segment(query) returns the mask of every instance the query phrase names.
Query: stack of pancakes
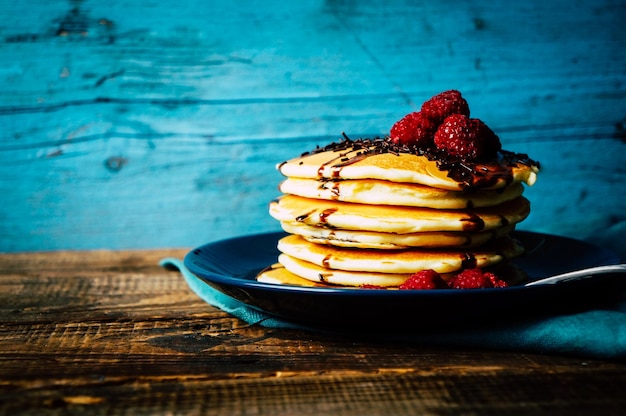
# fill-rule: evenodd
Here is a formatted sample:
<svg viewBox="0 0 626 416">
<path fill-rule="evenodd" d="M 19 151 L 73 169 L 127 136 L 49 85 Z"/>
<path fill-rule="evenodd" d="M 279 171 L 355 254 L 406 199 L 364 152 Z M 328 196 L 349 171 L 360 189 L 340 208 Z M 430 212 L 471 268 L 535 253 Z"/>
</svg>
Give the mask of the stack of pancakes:
<svg viewBox="0 0 626 416">
<path fill-rule="evenodd" d="M 270 203 L 270 215 L 279 221 L 289 235 L 278 242 L 279 262 L 258 275 L 258 281 L 307 285 L 323 285 L 397 287 L 417 271 L 431 269 L 441 273 L 444 278 L 464 269 L 489 267 L 520 255 L 524 248 L 510 236 L 516 224 L 525 219 L 530 211 L 529 201 L 523 197 L 524 184 L 533 185 L 539 168 L 535 164 L 514 154 L 489 164 L 474 164 L 469 171 L 465 165 L 446 166 L 424 155 L 387 151 L 383 139 L 364 139 L 337 143 L 280 164 L 277 169 L 287 178 L 280 185 L 282 196 Z"/>
</svg>

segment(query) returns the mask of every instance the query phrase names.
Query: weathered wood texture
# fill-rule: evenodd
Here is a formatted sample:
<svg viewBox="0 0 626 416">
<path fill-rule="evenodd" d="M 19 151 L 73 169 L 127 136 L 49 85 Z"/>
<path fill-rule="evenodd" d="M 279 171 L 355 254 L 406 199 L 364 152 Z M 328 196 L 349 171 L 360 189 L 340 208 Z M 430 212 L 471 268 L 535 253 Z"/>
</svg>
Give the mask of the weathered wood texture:
<svg viewBox="0 0 626 416">
<path fill-rule="evenodd" d="M 24 253 L 0 255 L 0 415 L 32 415 L 102 414 L 115 415 L 197 414 L 346 415 L 460 414 L 473 415 L 531 414 L 586 414 L 621 415 L 626 406 L 623 388 L 626 382 L 626 367 L 624 363 L 553 356 L 476 350 L 430 348 L 406 343 L 369 342 L 360 340 L 333 338 L 297 331 L 270 330 L 248 325 L 202 302 L 188 289 L 179 273 L 158 268 L 157 261 L 164 256 L 182 256 L 185 250 L 163 250 L 157 251 Z"/>
<path fill-rule="evenodd" d="M 523 228 L 593 240 L 613 248 L 626 258 L 623 240 L 626 224 L 623 162 L 626 116 L 626 38 L 623 31 L 626 3 L 616 0 L 495 2 L 460 0 L 443 5 L 439 2 L 309 0 L 294 2 L 207 1 L 163 2 L 134 1 L 56 0 L 24 5 L 15 1 L 0 1 L 0 107 L 0 195 L 0 251 L 97 248 L 188 247 L 234 235 L 278 229 L 267 213 L 267 202 L 276 196 L 280 176 L 273 170 L 276 163 L 339 137 L 342 131 L 353 137 L 386 134 L 393 123 L 435 93 L 452 88 L 460 89 L 469 101 L 474 115 L 486 121 L 501 137 L 508 149 L 527 152 L 543 163 L 544 171 L 529 195 L 535 206 Z"/>
</svg>

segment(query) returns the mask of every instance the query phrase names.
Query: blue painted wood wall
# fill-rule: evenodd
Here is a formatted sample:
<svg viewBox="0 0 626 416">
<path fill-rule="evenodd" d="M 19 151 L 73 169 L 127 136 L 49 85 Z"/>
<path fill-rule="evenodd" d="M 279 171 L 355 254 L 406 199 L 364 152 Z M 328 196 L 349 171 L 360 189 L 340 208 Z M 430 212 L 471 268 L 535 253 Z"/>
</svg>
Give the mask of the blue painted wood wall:
<svg viewBox="0 0 626 416">
<path fill-rule="evenodd" d="M 613 0 L 491 2 L 487 1 L 363 1 L 345 0 L 265 1 L 184 1 L 55 0 L 28 2 L 4 1 L 0 3 L 0 251 L 113 248 L 190 247 L 231 236 L 279 229 L 267 213 L 267 203 L 278 194 L 275 164 L 347 133 L 351 137 L 385 135 L 393 123 L 435 93 L 452 88 L 461 90 L 470 103 L 472 114 L 488 123 L 500 135 L 506 149 L 526 152 L 543 163 L 539 182 L 527 191 L 534 211 L 521 228 L 575 237 L 609 246 L 626 258 L 625 164 L 626 136 L 626 2 Z"/>
</svg>

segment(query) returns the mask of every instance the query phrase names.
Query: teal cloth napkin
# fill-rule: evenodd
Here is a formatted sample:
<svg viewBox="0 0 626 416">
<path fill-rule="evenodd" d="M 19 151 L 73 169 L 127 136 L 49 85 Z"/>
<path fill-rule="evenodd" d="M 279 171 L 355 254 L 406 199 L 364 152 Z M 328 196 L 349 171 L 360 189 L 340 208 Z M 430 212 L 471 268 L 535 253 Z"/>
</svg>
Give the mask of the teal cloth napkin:
<svg viewBox="0 0 626 416">
<path fill-rule="evenodd" d="M 626 298 L 622 301 L 604 308 L 569 314 L 548 316 L 525 321 L 488 326 L 456 328 L 452 329 L 421 331 L 415 334 L 406 334 L 395 337 L 384 336 L 386 340 L 394 339 L 427 345 L 471 347 L 526 352 L 559 354 L 595 358 L 626 360 Z M 250 324 L 271 328 L 295 329 L 328 333 L 314 328 L 285 321 L 252 308 L 243 303 L 220 292 L 206 284 L 187 269 L 181 260 L 174 258 L 165 258 L 160 262 L 160 266 L 179 269 L 191 290 L 208 303 Z"/>
</svg>

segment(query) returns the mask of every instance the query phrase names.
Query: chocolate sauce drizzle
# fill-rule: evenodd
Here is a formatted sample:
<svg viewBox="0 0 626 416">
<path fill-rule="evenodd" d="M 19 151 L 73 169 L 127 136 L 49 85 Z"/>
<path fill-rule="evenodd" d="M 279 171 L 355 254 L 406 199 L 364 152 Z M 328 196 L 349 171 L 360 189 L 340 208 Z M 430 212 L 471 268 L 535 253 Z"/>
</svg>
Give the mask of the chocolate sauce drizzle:
<svg viewBox="0 0 626 416">
<path fill-rule="evenodd" d="M 318 173 L 321 178 L 326 166 L 331 166 L 333 179 L 339 178 L 341 169 L 348 165 L 353 164 L 370 156 L 387 153 L 398 155 L 403 154 L 412 154 L 425 157 L 436 162 L 438 168 L 443 171 L 448 171 L 447 176 L 461 184 L 464 190 L 470 191 L 490 186 L 503 179 L 508 185 L 513 180 L 512 169 L 517 164 L 539 167 L 539 163 L 529 158 L 528 154 L 516 153 L 504 150 L 498 151 L 496 156 L 486 160 L 469 161 L 449 155 L 448 153 L 432 147 L 424 148 L 415 146 L 401 145 L 394 144 L 388 137 L 350 139 L 344 132 L 341 141 L 331 143 L 322 147 L 318 146 L 312 151 L 303 153 L 301 157 L 328 151 L 340 152 L 339 156 L 319 167 Z M 355 152 L 355 155 L 348 155 Z"/>
<path fill-rule="evenodd" d="M 319 185 L 318 189 L 322 191 L 326 190 L 330 191 L 330 198 L 333 200 L 337 200 L 341 197 L 340 188 L 340 182 L 324 178 L 319 179 Z"/>
<path fill-rule="evenodd" d="M 319 219 L 322 224 L 328 223 L 327 222 L 327 220 L 329 216 L 330 216 L 338 210 L 337 208 L 328 208 L 319 214 Z"/>
<path fill-rule="evenodd" d="M 315 210 L 312 210 L 312 211 L 302 214 L 296 217 L 295 220 L 298 222 L 302 222 L 306 220 L 309 216 L 315 212 Z"/>
<path fill-rule="evenodd" d="M 461 219 L 463 226 L 462 225 L 463 231 L 470 232 L 479 232 L 483 230 L 485 226 L 484 220 L 477 215 L 473 213 L 468 213 L 469 216 Z"/>
<path fill-rule="evenodd" d="M 462 258 L 462 268 L 465 269 L 470 269 L 475 268 L 477 264 L 477 260 L 473 254 L 471 253 L 465 253 Z"/>
</svg>

